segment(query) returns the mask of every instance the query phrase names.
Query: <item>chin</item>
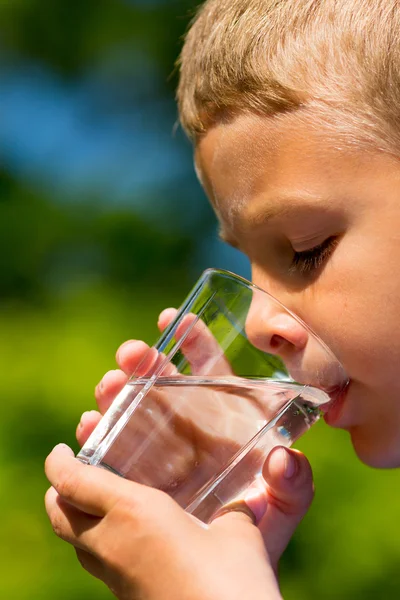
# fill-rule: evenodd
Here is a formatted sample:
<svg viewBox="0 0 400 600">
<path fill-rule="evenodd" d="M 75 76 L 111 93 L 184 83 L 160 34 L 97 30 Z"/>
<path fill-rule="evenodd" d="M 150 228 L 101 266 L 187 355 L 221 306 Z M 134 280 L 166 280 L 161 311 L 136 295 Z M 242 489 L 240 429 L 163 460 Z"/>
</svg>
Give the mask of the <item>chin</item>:
<svg viewBox="0 0 400 600">
<path fill-rule="evenodd" d="M 366 435 L 361 429 L 350 430 L 353 447 L 359 459 L 365 464 L 370 467 L 378 469 L 392 469 L 400 467 L 400 442 L 398 434 L 394 439 L 382 432 L 380 436 L 378 431 L 370 436 Z"/>
</svg>

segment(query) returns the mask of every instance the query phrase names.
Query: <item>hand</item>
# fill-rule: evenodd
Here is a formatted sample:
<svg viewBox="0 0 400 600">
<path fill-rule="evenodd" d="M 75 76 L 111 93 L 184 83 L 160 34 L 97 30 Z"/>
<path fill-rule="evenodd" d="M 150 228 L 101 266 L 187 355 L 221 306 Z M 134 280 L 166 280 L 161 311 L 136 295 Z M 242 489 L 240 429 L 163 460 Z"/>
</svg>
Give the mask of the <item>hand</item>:
<svg viewBox="0 0 400 600">
<path fill-rule="evenodd" d="M 226 387 L 201 387 L 197 386 L 172 387 L 155 384 L 136 407 L 135 412 L 104 458 L 104 463 L 126 478 L 166 491 L 184 508 L 188 505 L 196 492 L 227 465 L 232 458 L 287 401 L 281 388 L 266 387 L 250 389 L 238 388 L 230 366 L 216 340 L 203 322 L 198 321 L 181 347 L 193 375 L 218 375 L 233 384 Z M 131 341 L 122 345 L 116 356 L 121 370 L 108 372 L 96 389 L 96 396 L 101 414 L 106 411 L 117 394 L 125 385 L 133 372 L 139 377 L 149 377 L 165 358 L 142 341 Z M 236 468 L 232 482 L 225 480 L 223 497 L 229 500 L 245 489 L 262 466 L 270 443 L 270 450 L 276 443 L 275 437 L 267 435 L 263 437 L 263 448 L 254 448 L 241 464 L 240 475 Z M 78 442 L 83 445 L 101 416 L 98 412 L 84 413 L 77 431 Z M 137 379 L 135 385 L 126 387 L 114 406 L 128 405 L 142 388 Z M 173 364 L 168 363 L 161 374 L 189 383 L 191 378 L 179 374 Z M 176 310 L 169 309 L 160 315 L 159 326 L 162 331 L 175 316 Z M 192 324 L 193 315 L 187 315 L 179 327 L 176 336 L 181 338 Z"/>
<path fill-rule="evenodd" d="M 244 511 L 225 514 L 206 526 L 185 512 L 164 492 L 125 480 L 107 471 L 80 463 L 69 449 L 62 445 L 55 448 L 46 461 L 46 474 L 52 486 L 46 494 L 46 508 L 56 534 L 74 546 L 81 564 L 90 573 L 105 582 L 119 600 L 243 600 L 243 598 L 277 600 L 281 598 L 276 577 L 278 560 L 309 505 L 313 495 L 311 470 L 304 456 L 293 450 L 275 448 L 265 463 L 263 474 L 267 483 L 264 493 L 250 494 L 243 506 Z M 255 527 L 249 514 L 257 515 L 260 520 L 259 529 Z"/>
<path fill-rule="evenodd" d="M 311 470 L 305 458 L 299 452 L 276 448 L 264 465 L 263 474 L 267 483 L 265 487 L 251 490 L 243 501 L 235 504 L 239 511 L 226 514 L 207 527 L 186 513 L 168 496 L 163 492 L 121 479 L 105 471 L 83 465 L 73 458 L 71 452 L 62 447 L 51 454 L 46 463 L 46 471 L 53 486 L 46 496 L 47 510 L 57 535 L 73 544 L 85 569 L 105 582 L 120 599 L 179 600 L 253 598 L 280 598 L 276 576 L 278 561 L 292 534 L 311 502 L 313 493 Z M 77 439 L 82 445 L 134 370 L 149 374 L 158 357 L 142 342 L 129 342 L 120 347 L 117 358 L 121 370 L 109 372 L 95 390 L 100 412 L 85 413 L 77 430 Z M 196 346 L 185 345 L 184 352 L 194 372 L 204 366 L 204 360 L 213 361 L 216 341 L 202 330 L 202 356 L 196 355 Z M 233 407 L 232 396 L 218 392 L 224 414 Z M 176 312 L 167 309 L 160 317 L 159 326 L 164 329 Z M 229 364 L 215 364 L 218 374 L 230 375 Z M 261 410 L 252 402 L 248 402 L 248 410 Z M 174 375 L 173 365 L 169 365 L 167 375 Z M 186 451 L 190 450 L 190 444 L 186 444 Z"/>
</svg>

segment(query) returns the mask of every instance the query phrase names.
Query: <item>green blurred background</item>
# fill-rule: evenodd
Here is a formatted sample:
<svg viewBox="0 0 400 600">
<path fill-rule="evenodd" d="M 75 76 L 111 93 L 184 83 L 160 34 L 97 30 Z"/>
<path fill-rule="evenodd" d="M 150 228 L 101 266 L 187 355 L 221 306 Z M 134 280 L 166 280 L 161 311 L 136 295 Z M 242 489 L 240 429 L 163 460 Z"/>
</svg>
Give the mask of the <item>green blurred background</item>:
<svg viewBox="0 0 400 600">
<path fill-rule="evenodd" d="M 115 367 L 114 354 L 119 344 L 130 337 L 152 342 L 157 338 L 156 319 L 162 307 L 179 305 L 200 272 L 208 266 L 224 267 L 249 277 L 246 259 L 217 240 L 215 219 L 193 174 L 191 149 L 182 132 L 175 128 L 177 114 L 173 96 L 177 78 L 172 69 L 181 45 L 181 38 L 197 2 L 187 0 L 15 0 L 0 2 L 0 233 L 0 335 L 2 408 L 0 454 L 0 504 L 3 516 L 0 537 L 0 599 L 20 600 L 75 600 L 112 598 L 111 593 L 81 569 L 71 548 L 53 536 L 42 505 L 46 484 L 43 472 L 44 457 L 61 440 L 77 450 L 73 432 L 82 412 L 94 408 L 93 389 L 106 370 Z M 346 433 L 328 430 L 322 422 L 300 442 L 313 464 L 317 489 L 316 501 L 286 552 L 282 565 L 283 590 L 286 600 L 391 598 L 399 595 L 400 552 L 398 514 L 400 484 L 398 472 L 376 472 L 360 464 L 354 457 Z"/>
</svg>

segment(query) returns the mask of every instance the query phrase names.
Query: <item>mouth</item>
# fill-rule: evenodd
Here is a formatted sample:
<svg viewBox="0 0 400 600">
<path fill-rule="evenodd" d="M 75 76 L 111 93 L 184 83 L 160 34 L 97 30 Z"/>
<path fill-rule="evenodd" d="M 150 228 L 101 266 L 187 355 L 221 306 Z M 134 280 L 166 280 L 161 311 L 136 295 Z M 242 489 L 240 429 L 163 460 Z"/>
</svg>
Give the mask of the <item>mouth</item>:
<svg viewBox="0 0 400 600">
<path fill-rule="evenodd" d="M 337 427 L 342 427 L 340 423 L 350 383 L 348 384 L 338 392 L 332 401 L 328 403 L 324 408 L 322 405 L 321 409 L 324 414 L 323 416 L 325 421 L 329 426 L 339 428 Z"/>
</svg>

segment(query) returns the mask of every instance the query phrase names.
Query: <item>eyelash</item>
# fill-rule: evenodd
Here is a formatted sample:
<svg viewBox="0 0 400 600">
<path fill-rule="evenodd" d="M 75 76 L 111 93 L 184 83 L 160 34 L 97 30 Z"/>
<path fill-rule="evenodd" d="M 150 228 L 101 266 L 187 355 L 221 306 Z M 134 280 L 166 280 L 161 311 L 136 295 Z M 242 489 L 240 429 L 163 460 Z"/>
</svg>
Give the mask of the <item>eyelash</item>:
<svg viewBox="0 0 400 600">
<path fill-rule="evenodd" d="M 295 273 L 308 274 L 320 268 L 330 256 L 338 243 L 338 239 L 332 236 L 319 245 L 315 247 L 302 252 L 295 252 L 290 267 L 290 272 Z"/>
</svg>

